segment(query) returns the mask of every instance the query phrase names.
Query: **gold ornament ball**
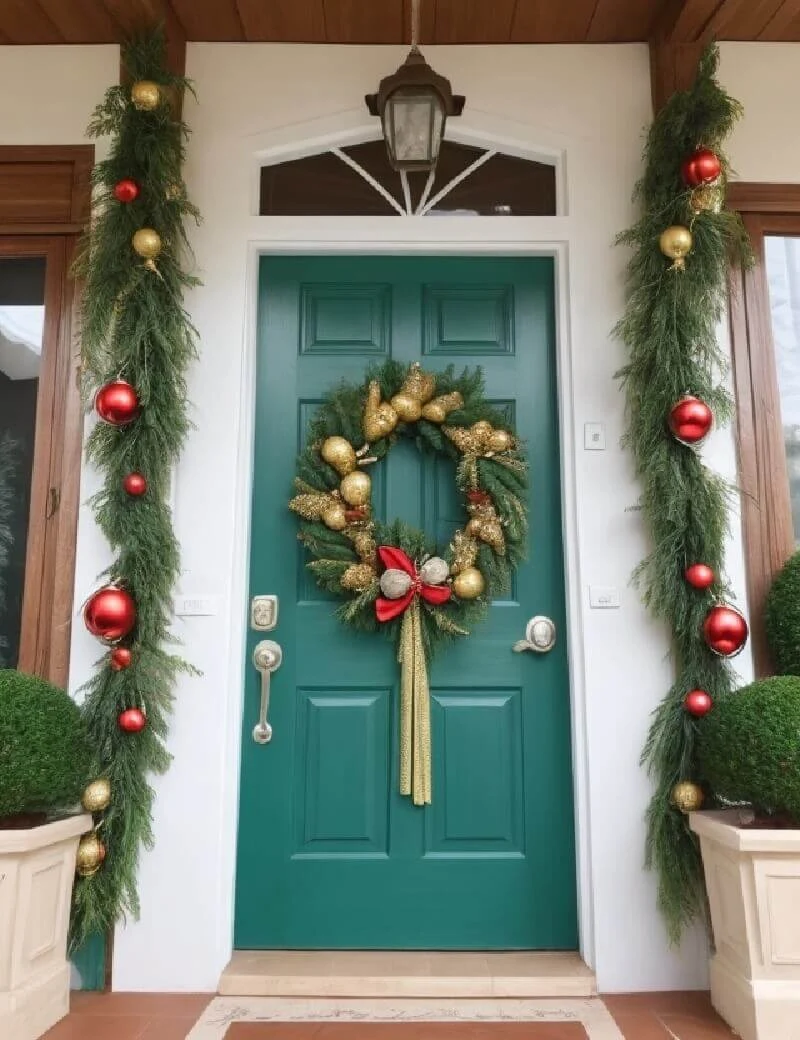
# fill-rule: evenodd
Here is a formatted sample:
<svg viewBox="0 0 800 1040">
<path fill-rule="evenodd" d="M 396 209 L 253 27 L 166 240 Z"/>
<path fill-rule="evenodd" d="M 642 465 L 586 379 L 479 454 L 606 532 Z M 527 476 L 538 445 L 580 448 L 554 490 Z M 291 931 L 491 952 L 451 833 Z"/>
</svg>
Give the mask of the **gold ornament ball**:
<svg viewBox="0 0 800 1040">
<path fill-rule="evenodd" d="M 344 572 L 340 580 L 340 583 L 344 589 L 351 591 L 362 592 L 367 590 L 376 579 L 377 575 L 373 567 L 365 563 L 351 564 Z"/>
<path fill-rule="evenodd" d="M 660 236 L 659 245 L 663 254 L 672 259 L 681 260 L 690 252 L 693 242 L 693 236 L 687 227 L 675 225 L 667 228 Z"/>
<path fill-rule="evenodd" d="M 80 877 L 90 877 L 98 871 L 106 855 L 106 848 L 94 832 L 82 837 L 78 846 L 76 862 L 76 871 Z"/>
<path fill-rule="evenodd" d="M 100 812 L 106 809 L 110 803 L 111 797 L 111 787 L 108 778 L 99 778 L 88 785 L 84 791 L 82 798 L 82 806 L 87 812 L 94 813 Z"/>
<path fill-rule="evenodd" d="M 331 436 L 324 441 L 321 447 L 321 457 L 338 472 L 342 477 L 356 470 L 357 462 L 355 450 L 346 438 L 339 436 Z"/>
<path fill-rule="evenodd" d="M 494 452 L 501 452 L 510 450 L 513 445 L 513 439 L 510 433 L 504 430 L 493 430 L 488 439 L 488 449 Z"/>
<path fill-rule="evenodd" d="M 132 241 L 133 248 L 138 255 L 146 259 L 154 259 L 159 256 L 162 249 L 162 243 L 161 238 L 157 231 L 151 228 L 141 228 L 134 235 Z"/>
<path fill-rule="evenodd" d="M 352 506 L 363 506 L 369 502 L 371 494 L 371 477 L 362 471 L 356 471 L 345 476 L 340 485 L 340 493 L 345 502 Z"/>
<path fill-rule="evenodd" d="M 397 415 L 399 420 L 406 422 L 415 422 L 421 418 L 422 414 L 422 404 L 420 400 L 406 393 L 401 392 L 391 397 L 391 405 Z"/>
<path fill-rule="evenodd" d="M 334 502 L 325 509 L 322 515 L 322 522 L 330 529 L 336 531 L 341 531 L 347 526 L 346 512 L 344 504 L 340 502 Z"/>
<path fill-rule="evenodd" d="M 131 90 L 131 100 L 135 108 L 142 111 L 151 111 L 157 108 L 161 100 L 161 93 L 158 84 L 152 81 L 146 80 L 141 80 L 134 83 Z"/>
<path fill-rule="evenodd" d="M 478 598 L 483 592 L 485 588 L 485 580 L 480 570 L 474 567 L 467 567 L 455 576 L 453 583 L 453 590 L 456 596 L 460 599 L 470 600 Z"/>
<path fill-rule="evenodd" d="M 699 810 L 704 802 L 704 795 L 700 786 L 690 781 L 681 781 L 672 788 L 671 799 L 673 805 L 685 814 Z"/>
</svg>

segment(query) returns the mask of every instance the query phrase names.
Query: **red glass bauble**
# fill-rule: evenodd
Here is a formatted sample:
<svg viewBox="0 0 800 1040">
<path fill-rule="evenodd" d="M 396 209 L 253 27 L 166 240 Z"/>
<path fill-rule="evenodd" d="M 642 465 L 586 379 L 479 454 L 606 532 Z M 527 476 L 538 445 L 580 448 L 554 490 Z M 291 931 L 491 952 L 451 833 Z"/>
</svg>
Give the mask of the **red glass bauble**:
<svg viewBox="0 0 800 1040">
<path fill-rule="evenodd" d="M 748 627 L 744 616 L 736 609 L 728 605 L 721 604 L 713 607 L 708 613 L 703 624 L 703 635 L 707 644 L 712 651 L 720 656 L 729 657 L 733 656 L 742 650 L 748 637 Z"/>
<path fill-rule="evenodd" d="M 115 647 L 110 654 L 110 664 L 112 669 L 116 671 L 121 671 L 129 667 L 132 661 L 132 651 L 126 647 Z"/>
<path fill-rule="evenodd" d="M 681 171 L 683 179 L 686 185 L 693 188 L 714 182 L 720 175 L 722 167 L 719 157 L 712 150 L 702 147 L 686 158 L 682 164 Z"/>
<path fill-rule="evenodd" d="M 467 499 L 470 504 L 477 505 L 486 504 L 491 501 L 491 497 L 487 492 L 480 490 L 471 490 L 467 492 Z"/>
<path fill-rule="evenodd" d="M 124 380 L 115 380 L 102 387 L 96 392 L 94 405 L 96 412 L 103 421 L 116 426 L 126 425 L 136 419 L 140 410 L 138 396 L 133 386 Z"/>
<path fill-rule="evenodd" d="M 705 716 L 710 711 L 713 706 L 713 700 L 706 690 L 699 689 L 694 689 L 687 693 L 684 700 L 684 706 L 687 712 L 695 717 L 699 718 Z"/>
<path fill-rule="evenodd" d="M 703 401 L 695 396 L 687 395 L 677 402 L 670 411 L 668 419 L 669 428 L 676 440 L 683 444 L 690 445 L 697 445 L 710 433 L 713 423 L 713 414 L 709 406 Z"/>
<path fill-rule="evenodd" d="M 145 494 L 148 486 L 146 478 L 140 473 L 135 472 L 127 475 L 123 480 L 123 488 L 130 496 L 137 497 Z"/>
<path fill-rule="evenodd" d="M 700 563 L 696 563 L 687 567 L 684 573 L 685 578 L 688 584 L 697 589 L 706 589 L 713 585 L 715 578 L 715 574 L 711 567 L 706 564 Z"/>
<path fill-rule="evenodd" d="M 113 191 L 114 197 L 121 203 L 131 203 L 139 196 L 140 190 L 139 186 L 133 179 L 125 178 L 115 184 Z"/>
<path fill-rule="evenodd" d="M 88 600 L 83 610 L 84 623 L 91 634 L 108 643 L 113 643 L 127 636 L 136 624 L 136 608 L 133 598 L 127 591 L 116 586 L 108 586 L 98 590 Z"/>
<path fill-rule="evenodd" d="M 127 733 L 138 733 L 146 726 L 146 717 L 140 708 L 131 708 L 123 711 L 118 718 L 118 724 L 120 729 Z"/>
</svg>

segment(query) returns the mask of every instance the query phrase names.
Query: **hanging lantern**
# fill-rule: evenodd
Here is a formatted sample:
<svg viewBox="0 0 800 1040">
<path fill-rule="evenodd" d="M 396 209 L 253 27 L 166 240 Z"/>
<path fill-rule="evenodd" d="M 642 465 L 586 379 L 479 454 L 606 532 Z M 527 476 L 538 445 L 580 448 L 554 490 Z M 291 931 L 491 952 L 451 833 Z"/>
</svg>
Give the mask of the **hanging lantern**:
<svg viewBox="0 0 800 1040">
<path fill-rule="evenodd" d="M 466 98 L 452 94 L 450 82 L 430 68 L 417 46 L 419 11 L 419 2 L 412 4 L 411 50 L 403 64 L 393 74 L 382 79 L 376 94 L 367 95 L 365 100 L 370 114 L 381 118 L 390 164 L 397 171 L 429 172 L 435 168 L 444 134 L 446 119 L 450 116 L 461 116 Z"/>
<path fill-rule="evenodd" d="M 744 616 L 736 609 L 726 604 L 718 604 L 709 611 L 703 624 L 703 636 L 710 649 L 719 656 L 728 657 L 734 656 L 742 650 L 748 638 L 748 627 Z"/>
</svg>

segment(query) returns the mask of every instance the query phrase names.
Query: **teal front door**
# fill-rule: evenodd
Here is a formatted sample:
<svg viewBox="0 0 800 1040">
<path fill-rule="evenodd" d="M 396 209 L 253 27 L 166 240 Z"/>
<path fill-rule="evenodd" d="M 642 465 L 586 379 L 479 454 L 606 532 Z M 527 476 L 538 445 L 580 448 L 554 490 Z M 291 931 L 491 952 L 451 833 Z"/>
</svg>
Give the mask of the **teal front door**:
<svg viewBox="0 0 800 1040">
<path fill-rule="evenodd" d="M 282 648 L 282 664 L 272 677 L 269 744 L 252 740 L 259 710 L 260 680 L 251 659 L 263 632 L 249 632 L 244 708 L 235 930 L 236 948 L 487 949 L 571 949 L 577 947 L 575 858 L 560 503 L 552 261 L 542 258 L 362 257 L 268 257 L 261 260 L 250 594 L 279 597 L 278 625 L 267 635 Z M 351 633 L 334 616 L 335 603 L 318 590 L 305 566 L 294 517 L 288 509 L 297 452 L 316 404 L 340 379 L 360 383 L 368 363 L 390 357 L 429 368 L 483 366 L 488 397 L 509 412 L 529 450 L 531 471 L 529 561 L 518 570 L 510 598 L 493 603 L 487 620 L 438 656 L 432 664 L 433 801 L 423 810 L 398 793 L 398 665 L 388 640 Z M 425 528 L 443 549 L 462 520 L 449 463 L 420 457 L 411 443 L 400 443 L 374 476 L 376 510 Z M 557 645 L 547 654 L 512 652 L 530 617 L 549 615 L 557 625 Z"/>
</svg>

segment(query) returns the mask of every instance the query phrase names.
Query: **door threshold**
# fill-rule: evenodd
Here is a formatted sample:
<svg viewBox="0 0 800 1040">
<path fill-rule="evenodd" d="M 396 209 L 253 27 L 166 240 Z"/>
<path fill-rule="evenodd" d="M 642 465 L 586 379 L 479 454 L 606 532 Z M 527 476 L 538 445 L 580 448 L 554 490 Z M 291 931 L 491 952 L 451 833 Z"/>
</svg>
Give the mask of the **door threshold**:
<svg viewBox="0 0 800 1040">
<path fill-rule="evenodd" d="M 506 998 L 589 997 L 597 994 L 595 975 L 576 952 L 512 951 L 508 952 L 350 951 L 270 951 L 235 951 L 220 980 L 219 993 L 226 996 L 422 998 Z"/>
</svg>

